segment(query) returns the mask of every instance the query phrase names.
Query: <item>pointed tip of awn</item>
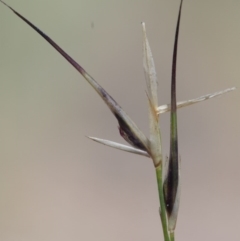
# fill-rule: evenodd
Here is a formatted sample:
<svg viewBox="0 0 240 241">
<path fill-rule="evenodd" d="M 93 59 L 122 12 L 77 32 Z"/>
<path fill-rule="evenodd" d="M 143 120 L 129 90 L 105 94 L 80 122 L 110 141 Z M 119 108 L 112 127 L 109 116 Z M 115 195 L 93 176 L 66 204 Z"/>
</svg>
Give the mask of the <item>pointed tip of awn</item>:
<svg viewBox="0 0 240 241">
<path fill-rule="evenodd" d="M 153 105 L 154 105 L 156 109 L 158 105 L 158 92 L 157 88 L 158 86 L 156 73 L 154 61 L 152 53 L 147 36 L 145 24 L 146 23 L 142 22 L 143 40 L 143 63 L 144 71 L 147 87 L 147 92 L 150 99 Z"/>
<path fill-rule="evenodd" d="M 88 138 L 94 141 L 107 146 L 120 150 L 135 154 L 142 155 L 148 157 L 149 157 L 148 153 L 145 151 L 129 146 L 124 145 L 122 144 L 107 140 L 94 137 L 89 136 L 85 136 Z"/>
<path fill-rule="evenodd" d="M 226 90 L 216 92 L 202 96 L 199 97 L 194 99 L 189 99 L 191 100 L 177 102 L 177 108 L 181 108 L 184 107 L 201 102 L 215 97 L 218 97 L 226 93 L 230 92 L 237 89 L 235 88 L 237 87 L 231 87 L 231 88 L 224 89 Z M 171 108 L 169 103 L 168 105 L 162 105 L 157 108 L 157 113 L 160 114 L 167 112 L 169 112 Z"/>
<path fill-rule="evenodd" d="M 154 61 L 152 53 L 149 42 L 147 36 L 145 23 L 143 22 L 142 21 L 143 43 L 143 65 L 146 83 L 147 88 L 147 92 L 146 90 L 149 106 L 149 127 L 150 131 L 149 146 L 150 152 L 155 166 L 158 166 L 162 159 L 161 140 L 161 138 L 159 126 L 159 119 L 157 115 L 158 99 L 158 85 L 157 78 Z"/>
</svg>

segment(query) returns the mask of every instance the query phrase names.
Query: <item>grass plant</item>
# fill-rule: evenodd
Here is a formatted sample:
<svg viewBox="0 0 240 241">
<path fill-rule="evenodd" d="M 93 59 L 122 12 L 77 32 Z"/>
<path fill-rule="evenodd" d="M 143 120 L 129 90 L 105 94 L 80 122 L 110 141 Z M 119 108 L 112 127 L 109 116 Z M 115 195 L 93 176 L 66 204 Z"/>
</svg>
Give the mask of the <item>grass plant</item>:
<svg viewBox="0 0 240 241">
<path fill-rule="evenodd" d="M 87 71 L 72 58 L 47 35 L 19 13 L 7 4 L 0 0 L 7 7 L 15 14 L 33 29 L 59 52 L 83 77 L 94 89 L 109 108 L 112 113 L 116 118 L 118 122 L 120 135 L 127 141 L 129 145 L 125 145 L 111 141 L 102 139 L 95 137 L 88 137 L 91 139 L 102 144 L 131 153 L 142 155 L 148 158 L 151 158 L 156 172 L 156 178 L 158 189 L 160 207 L 159 212 L 165 241 L 174 241 L 174 233 L 176 226 L 180 197 L 180 162 L 178 150 L 177 119 L 177 109 L 201 102 L 234 90 L 236 88 L 232 88 L 206 95 L 190 100 L 177 102 L 176 91 L 177 54 L 182 4 L 181 0 L 180 5 L 175 35 L 172 64 L 171 95 L 171 103 L 166 105 L 159 106 L 158 101 L 158 85 L 156 72 L 153 57 L 147 37 L 145 23 L 142 23 L 143 37 L 143 64 L 146 82 L 146 99 L 148 103 L 149 123 L 149 138 L 144 134 L 122 108 L 108 93 Z M 161 135 L 159 119 L 159 115 L 170 111 L 170 149 L 168 158 L 163 159 Z"/>
</svg>

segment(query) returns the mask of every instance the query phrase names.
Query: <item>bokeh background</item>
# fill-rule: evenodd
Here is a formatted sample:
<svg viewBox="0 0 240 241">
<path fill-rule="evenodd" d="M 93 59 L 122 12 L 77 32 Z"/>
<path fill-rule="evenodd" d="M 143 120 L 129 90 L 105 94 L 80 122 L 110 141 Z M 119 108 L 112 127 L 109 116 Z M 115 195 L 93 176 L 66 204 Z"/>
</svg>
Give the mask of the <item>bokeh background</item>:
<svg viewBox="0 0 240 241">
<path fill-rule="evenodd" d="M 118 134 L 117 123 L 109 110 L 85 80 L 49 45 L 37 34 L 0 3 L 0 241 L 53 241 L 102 240 L 128 241 L 163 240 L 158 210 L 159 204 L 154 169 L 150 159 L 118 151 L 95 143 L 85 137 L 89 135 L 125 143 Z M 195 1 L 185 0 L 183 6 L 179 43 L 177 74 L 177 100 L 185 100 L 234 86 L 239 89 L 220 97 L 178 111 L 179 131 L 179 147 L 182 163 L 181 169 L 182 185 L 181 202 L 175 240 L 238 240 L 240 217 L 240 159 L 240 99 L 239 94 L 240 64 L 240 29 L 240 0 L 207 0 Z M 134 0 L 128 1 L 98 0 L 33 0 L 5 0 L 50 36 L 88 71 L 120 104 L 144 132 L 148 133 L 147 103 L 142 65 L 142 42 L 141 21 L 145 21 L 159 79 L 159 102 L 163 104 L 170 103 L 171 60 L 179 0 Z M 161 125 L 164 155 L 169 154 L 169 113 L 161 116 Z"/>
</svg>

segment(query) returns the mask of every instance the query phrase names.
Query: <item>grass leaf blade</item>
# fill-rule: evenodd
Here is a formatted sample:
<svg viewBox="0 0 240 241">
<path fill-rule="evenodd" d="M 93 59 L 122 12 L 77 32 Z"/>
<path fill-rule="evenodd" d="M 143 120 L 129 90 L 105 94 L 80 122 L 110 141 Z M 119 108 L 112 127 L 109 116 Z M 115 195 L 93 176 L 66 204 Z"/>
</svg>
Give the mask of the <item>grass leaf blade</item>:
<svg viewBox="0 0 240 241">
<path fill-rule="evenodd" d="M 179 170 L 178 147 L 177 123 L 177 115 L 176 92 L 176 79 L 177 57 L 177 52 L 178 42 L 179 30 L 181 15 L 182 4 L 182 0 L 181 0 L 176 30 L 175 36 L 173 56 L 172 69 L 171 95 L 171 112 L 170 135 L 170 149 L 169 162 L 168 171 L 166 179 L 164 183 L 165 198 L 166 206 L 168 217 L 168 228 L 170 232 L 174 231 L 176 224 L 177 217 L 179 204 L 179 197 L 180 193 L 179 184 Z"/>
<path fill-rule="evenodd" d="M 148 144 L 149 142 L 147 138 L 137 126 L 131 119 L 123 110 L 119 104 L 90 76 L 76 61 L 72 58 L 60 47 L 48 36 L 28 20 L 15 10 L 7 4 L 1 0 L 0 1 L 11 10 L 21 19 L 37 32 L 40 35 L 51 45 L 80 73 L 95 90 L 101 97 L 117 119 L 120 127 L 124 133 L 130 137 L 127 139 L 132 139 L 136 144 L 137 142 L 137 147 L 144 150 L 148 150 Z"/>
</svg>

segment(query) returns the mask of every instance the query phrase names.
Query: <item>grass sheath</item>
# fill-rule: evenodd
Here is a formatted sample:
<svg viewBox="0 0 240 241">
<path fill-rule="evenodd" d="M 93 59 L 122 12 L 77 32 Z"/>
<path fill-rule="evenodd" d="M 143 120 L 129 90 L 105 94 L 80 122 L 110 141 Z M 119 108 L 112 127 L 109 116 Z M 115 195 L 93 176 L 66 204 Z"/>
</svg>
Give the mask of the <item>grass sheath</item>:
<svg viewBox="0 0 240 241">
<path fill-rule="evenodd" d="M 167 169 L 166 174 L 166 178 L 164 181 L 164 195 L 165 201 L 168 217 L 168 230 L 173 234 L 176 224 L 179 205 L 180 188 L 179 181 L 179 168 L 178 145 L 177 122 L 177 113 L 176 90 L 176 81 L 177 59 L 177 55 L 178 41 L 180 22 L 181 17 L 182 1 L 181 1 L 180 5 L 175 37 L 173 54 L 172 67 L 172 71 L 171 94 L 171 104 L 170 127 L 170 149 L 169 160 Z"/>
</svg>

